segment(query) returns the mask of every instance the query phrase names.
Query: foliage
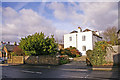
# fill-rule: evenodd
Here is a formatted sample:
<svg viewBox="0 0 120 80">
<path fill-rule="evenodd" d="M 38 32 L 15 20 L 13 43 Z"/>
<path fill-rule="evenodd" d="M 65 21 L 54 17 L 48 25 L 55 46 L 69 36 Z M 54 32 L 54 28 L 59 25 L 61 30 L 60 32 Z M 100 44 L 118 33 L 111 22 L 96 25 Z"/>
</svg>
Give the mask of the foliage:
<svg viewBox="0 0 120 80">
<path fill-rule="evenodd" d="M 117 29 L 114 25 L 114 27 L 108 28 L 103 32 L 103 36 L 106 41 L 110 41 L 111 44 L 114 45 L 118 44 L 117 35 Z"/>
<path fill-rule="evenodd" d="M 89 50 L 86 52 L 88 60 L 89 60 L 92 65 L 103 65 L 105 62 L 106 51 L 108 46 L 109 46 L 107 42 L 105 41 L 99 41 L 95 43 L 95 48 L 93 50 Z"/>
<path fill-rule="evenodd" d="M 62 55 L 58 58 L 60 58 L 60 64 L 65 64 L 70 62 L 68 56 L 66 55 Z"/>
<path fill-rule="evenodd" d="M 13 52 L 10 53 L 12 54 L 10 55 L 15 56 L 15 53 Z"/>
<path fill-rule="evenodd" d="M 16 46 L 13 48 L 13 52 L 11 54 L 14 56 L 23 56 L 24 54 L 24 52 L 20 47 Z"/>
<path fill-rule="evenodd" d="M 70 57 L 80 57 L 81 55 L 81 53 L 74 47 L 69 47 L 71 48 L 67 48 L 65 49 L 60 51 L 60 54 L 63 55 L 68 55 Z"/>
<path fill-rule="evenodd" d="M 26 53 L 28 55 L 37 55 L 35 56 L 40 55 L 52 55 L 56 54 L 57 50 L 57 43 L 55 43 L 55 40 L 53 35 L 52 34 L 50 38 L 49 36 L 47 37 L 43 34 L 45 33 L 40 32 L 42 33 L 36 33 L 32 35 L 30 35 L 24 38 L 21 38 L 19 45 Z M 34 53 L 31 53 L 32 52 Z"/>
<path fill-rule="evenodd" d="M 28 56 L 32 56 L 30 55 L 37 53 L 34 51 L 25 51 L 25 55 Z"/>
</svg>

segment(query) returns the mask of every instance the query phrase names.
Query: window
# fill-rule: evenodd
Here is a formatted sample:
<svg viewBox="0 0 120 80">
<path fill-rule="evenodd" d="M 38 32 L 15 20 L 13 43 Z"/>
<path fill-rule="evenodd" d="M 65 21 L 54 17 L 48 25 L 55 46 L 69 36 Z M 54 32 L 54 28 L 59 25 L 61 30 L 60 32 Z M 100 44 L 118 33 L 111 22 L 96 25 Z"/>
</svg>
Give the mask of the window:
<svg viewBox="0 0 120 80">
<path fill-rule="evenodd" d="M 86 37 L 84 36 L 82 36 L 82 41 L 85 41 Z"/>
<path fill-rule="evenodd" d="M 86 46 L 84 46 L 82 47 L 83 51 L 86 51 Z"/>
<path fill-rule="evenodd" d="M 72 41 L 72 37 L 69 37 L 69 40 Z"/>
</svg>

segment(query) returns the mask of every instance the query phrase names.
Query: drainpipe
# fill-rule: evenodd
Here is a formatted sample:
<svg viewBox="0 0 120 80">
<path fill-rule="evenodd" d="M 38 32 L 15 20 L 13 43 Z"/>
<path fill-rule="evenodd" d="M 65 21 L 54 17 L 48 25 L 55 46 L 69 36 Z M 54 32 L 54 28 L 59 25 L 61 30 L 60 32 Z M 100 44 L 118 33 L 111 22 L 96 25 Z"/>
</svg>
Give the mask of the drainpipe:
<svg viewBox="0 0 120 80">
<path fill-rule="evenodd" d="M 77 33 L 76 35 L 76 49 L 77 47 Z"/>
</svg>

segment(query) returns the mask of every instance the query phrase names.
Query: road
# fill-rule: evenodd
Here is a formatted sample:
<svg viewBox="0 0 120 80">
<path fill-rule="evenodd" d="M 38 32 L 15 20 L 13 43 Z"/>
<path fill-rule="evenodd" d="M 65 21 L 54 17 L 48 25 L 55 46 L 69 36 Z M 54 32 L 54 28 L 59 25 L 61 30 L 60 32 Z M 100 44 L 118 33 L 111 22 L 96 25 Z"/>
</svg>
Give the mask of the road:
<svg viewBox="0 0 120 80">
<path fill-rule="evenodd" d="M 118 76 L 119 73 L 118 72 L 110 71 L 93 71 L 88 69 L 91 67 L 86 66 L 85 62 L 80 62 L 74 61 L 72 62 L 67 64 L 56 66 L 37 66 L 39 65 L 35 66 L 29 65 L 13 66 L 3 66 L 2 69 L 2 78 L 82 78 L 87 79 L 85 78 L 92 79 L 116 79 L 120 76 Z"/>
</svg>

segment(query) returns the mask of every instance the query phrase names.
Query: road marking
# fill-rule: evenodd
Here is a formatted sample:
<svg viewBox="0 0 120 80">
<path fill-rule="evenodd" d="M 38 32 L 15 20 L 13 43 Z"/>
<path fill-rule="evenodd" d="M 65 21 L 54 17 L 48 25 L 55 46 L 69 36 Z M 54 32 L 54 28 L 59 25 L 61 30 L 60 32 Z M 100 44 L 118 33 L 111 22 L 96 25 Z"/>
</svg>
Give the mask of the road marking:
<svg viewBox="0 0 120 80">
<path fill-rule="evenodd" d="M 64 70 L 75 71 L 89 71 L 86 69 L 62 69 L 60 70 Z"/>
<path fill-rule="evenodd" d="M 87 78 L 85 77 L 79 76 L 71 75 L 61 75 L 62 77 L 69 78 Z"/>
<path fill-rule="evenodd" d="M 22 72 L 31 73 L 42 74 L 42 72 L 38 72 L 28 71 L 22 70 Z"/>
</svg>

